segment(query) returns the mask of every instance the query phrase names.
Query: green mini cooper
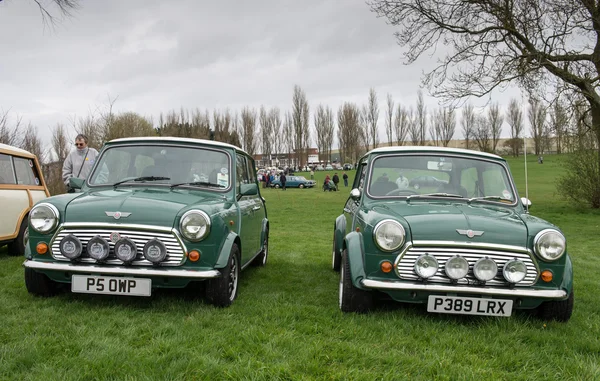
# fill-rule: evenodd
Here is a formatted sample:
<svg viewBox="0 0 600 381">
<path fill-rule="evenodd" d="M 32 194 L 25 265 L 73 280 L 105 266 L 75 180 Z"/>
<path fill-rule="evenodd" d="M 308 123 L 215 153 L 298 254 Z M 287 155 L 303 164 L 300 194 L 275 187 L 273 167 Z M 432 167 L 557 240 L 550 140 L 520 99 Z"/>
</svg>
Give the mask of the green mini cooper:
<svg viewBox="0 0 600 381">
<path fill-rule="evenodd" d="M 267 263 L 269 226 L 265 204 L 260 194 L 253 158 L 240 149 L 225 143 L 194 139 L 144 137 L 120 139 L 106 142 L 88 180 L 72 179 L 71 186 L 81 191 L 48 198 L 32 207 L 29 219 L 30 235 L 24 264 L 26 287 L 31 294 L 47 296 L 55 294 L 61 284 L 69 284 L 72 292 L 81 293 L 150 296 L 154 288 L 181 288 L 193 281 L 205 281 L 207 300 L 216 306 L 229 306 L 237 296 L 240 270 L 251 264 L 263 266 Z"/>
<path fill-rule="evenodd" d="M 565 237 L 557 227 L 528 213 L 530 201 L 519 197 L 506 162 L 500 156 L 467 150 L 427 147 L 387 147 L 372 150 L 360 159 L 352 191 L 342 213 L 335 221 L 333 240 L 333 269 L 340 271 L 339 304 L 343 312 L 363 312 L 369 310 L 378 295 L 402 302 L 426 304 L 428 312 L 472 315 L 511 316 L 513 309 L 537 309 L 542 319 L 568 321 L 573 309 L 572 264 L 567 252 Z"/>
</svg>

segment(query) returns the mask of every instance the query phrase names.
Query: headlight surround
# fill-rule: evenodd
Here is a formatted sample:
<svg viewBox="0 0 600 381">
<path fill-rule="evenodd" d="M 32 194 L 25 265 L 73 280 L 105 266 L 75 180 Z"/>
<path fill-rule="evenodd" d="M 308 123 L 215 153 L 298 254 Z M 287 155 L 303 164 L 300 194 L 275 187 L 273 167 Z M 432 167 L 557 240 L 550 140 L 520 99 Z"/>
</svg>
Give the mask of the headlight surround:
<svg viewBox="0 0 600 381">
<path fill-rule="evenodd" d="M 376 225 L 373 232 L 374 241 L 378 248 L 384 251 L 390 252 L 396 250 L 402 246 L 405 240 L 406 233 L 404 227 L 398 222 L 394 220 L 383 220 Z"/>
<path fill-rule="evenodd" d="M 195 242 L 202 240 L 209 234 L 211 225 L 209 216 L 205 212 L 198 210 L 192 210 L 185 213 L 182 217 L 180 223 L 180 231 L 183 236 L 190 241 Z"/>
<path fill-rule="evenodd" d="M 546 261 L 554 261 L 559 259 L 564 254 L 566 247 L 566 241 L 564 236 L 556 230 L 552 229 L 546 229 L 539 232 L 534 239 L 534 247 L 536 254 Z"/>
<path fill-rule="evenodd" d="M 37 205 L 30 211 L 29 216 L 30 223 L 32 227 L 36 232 L 44 234 L 49 233 L 57 227 L 59 220 L 59 213 L 57 209 L 54 205 L 47 203 L 42 203 Z"/>
</svg>

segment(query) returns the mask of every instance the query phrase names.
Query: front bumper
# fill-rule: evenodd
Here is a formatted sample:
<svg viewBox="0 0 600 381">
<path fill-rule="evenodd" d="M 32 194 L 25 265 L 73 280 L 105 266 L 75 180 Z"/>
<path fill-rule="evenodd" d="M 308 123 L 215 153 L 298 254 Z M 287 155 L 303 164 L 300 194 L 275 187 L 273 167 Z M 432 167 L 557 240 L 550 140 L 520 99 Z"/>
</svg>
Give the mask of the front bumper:
<svg viewBox="0 0 600 381">
<path fill-rule="evenodd" d="M 192 270 L 186 270 L 167 268 L 137 268 L 118 266 L 110 266 L 110 267 L 90 265 L 83 265 L 68 263 L 42 262 L 27 260 L 23 264 L 24 267 L 41 271 L 53 271 L 75 273 L 114 275 L 149 277 L 167 277 L 176 278 L 199 279 L 207 279 L 220 277 L 221 273 L 217 270 L 202 270 L 198 271 Z"/>
<path fill-rule="evenodd" d="M 454 286 L 427 284 L 401 282 L 393 281 L 381 281 L 364 279 L 360 282 L 362 286 L 369 289 L 376 289 L 386 291 L 418 291 L 434 293 L 470 294 L 491 296 L 522 297 L 528 297 L 546 299 L 552 299 L 561 300 L 567 298 L 567 292 L 563 290 L 543 290 L 527 288 L 528 289 L 517 289 L 487 288 L 463 286 Z"/>
</svg>

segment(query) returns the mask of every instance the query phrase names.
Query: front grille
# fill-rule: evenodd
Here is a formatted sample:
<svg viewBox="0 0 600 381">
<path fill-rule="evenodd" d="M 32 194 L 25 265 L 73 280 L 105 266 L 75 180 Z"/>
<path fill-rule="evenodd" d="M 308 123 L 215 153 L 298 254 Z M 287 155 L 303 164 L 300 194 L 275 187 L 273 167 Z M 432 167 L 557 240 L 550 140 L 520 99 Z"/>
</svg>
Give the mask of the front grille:
<svg viewBox="0 0 600 381">
<path fill-rule="evenodd" d="M 414 263 L 418 257 L 427 253 L 435 257 L 439 264 L 438 272 L 432 277 L 427 279 L 428 282 L 437 283 L 451 283 L 452 281 L 446 275 L 444 271 L 446 261 L 456 255 L 461 256 L 467 260 L 471 269 L 465 278 L 458 280 L 458 284 L 475 284 L 479 282 L 474 276 L 472 272 L 472 268 L 477 260 L 486 256 L 495 261 L 498 267 L 498 275 L 493 279 L 486 282 L 486 285 L 495 286 L 507 286 L 508 284 L 502 274 L 503 266 L 510 260 L 515 258 L 525 262 L 527 269 L 527 274 L 523 280 L 515 286 L 529 286 L 535 283 L 538 277 L 538 270 L 530 255 L 527 253 L 478 248 L 450 247 L 443 247 L 424 246 L 420 247 L 411 247 L 398 257 L 396 261 L 397 273 L 402 279 L 413 280 L 420 279 L 414 271 Z"/>
<path fill-rule="evenodd" d="M 123 229 L 116 227 L 114 229 L 88 228 L 74 228 L 69 227 L 61 230 L 56 234 L 51 243 L 51 254 L 53 258 L 59 261 L 71 261 L 61 254 L 59 246 L 62 239 L 66 236 L 72 234 L 80 240 L 83 246 L 83 250 L 82 255 L 78 258 L 78 262 L 94 264 L 97 263 L 95 259 L 89 257 L 87 253 L 87 244 L 89 240 L 97 235 L 105 239 L 110 244 L 110 252 L 108 258 L 102 263 L 112 265 L 123 265 L 123 262 L 115 256 L 114 247 L 114 243 L 110 239 L 111 233 L 117 232 L 123 237 L 127 237 L 135 242 L 137 249 L 137 255 L 135 260 L 130 265 L 153 266 L 153 263 L 145 259 L 143 255 L 143 249 L 145 244 L 150 240 L 155 238 L 164 243 L 167 249 L 167 256 L 165 260 L 159 264 L 162 266 L 178 266 L 182 264 L 185 258 L 184 249 L 181 243 L 174 233 L 170 232 L 147 230 Z"/>
</svg>

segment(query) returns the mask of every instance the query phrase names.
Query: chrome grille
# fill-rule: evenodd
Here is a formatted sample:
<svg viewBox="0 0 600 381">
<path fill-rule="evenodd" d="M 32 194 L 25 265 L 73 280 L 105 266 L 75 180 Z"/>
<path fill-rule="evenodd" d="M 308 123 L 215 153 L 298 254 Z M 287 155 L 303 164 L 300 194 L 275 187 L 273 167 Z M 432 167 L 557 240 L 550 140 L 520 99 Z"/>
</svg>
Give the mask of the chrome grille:
<svg viewBox="0 0 600 381">
<path fill-rule="evenodd" d="M 458 280 L 458 284 L 471 284 L 479 282 L 474 276 L 472 272 L 472 268 L 476 261 L 481 258 L 486 256 L 495 261 L 498 267 L 498 275 L 493 279 L 486 282 L 486 285 L 506 286 L 508 284 L 502 275 L 502 271 L 505 264 L 510 260 L 515 258 L 525 262 L 527 269 L 527 274 L 523 280 L 515 286 L 528 286 L 533 284 L 537 281 L 538 275 L 538 270 L 534 261 L 528 253 L 507 251 L 479 248 L 449 247 L 436 247 L 429 246 L 425 247 L 409 247 L 404 253 L 400 254 L 396 261 L 396 271 L 400 278 L 410 280 L 418 280 L 419 278 L 414 271 L 414 266 L 415 262 L 418 257 L 427 253 L 433 256 L 438 260 L 439 266 L 437 273 L 433 277 L 428 278 L 428 282 L 439 283 L 451 283 L 451 281 L 446 275 L 444 271 L 446 261 L 456 255 L 461 256 L 467 260 L 471 269 L 465 278 Z"/>
<path fill-rule="evenodd" d="M 83 248 L 82 254 L 77 260 L 82 263 L 97 263 L 95 259 L 89 257 L 87 253 L 87 244 L 89 240 L 97 235 L 105 239 L 110 244 L 110 252 L 108 258 L 102 263 L 112 265 L 121 265 L 124 263 L 116 257 L 114 250 L 114 244 L 110 239 L 111 233 L 117 232 L 123 237 L 127 237 L 135 242 L 137 249 L 137 255 L 135 260 L 131 262 L 131 265 L 147 266 L 153 266 L 153 263 L 145 259 L 143 255 L 143 249 L 145 244 L 150 240 L 155 238 L 164 243 L 167 249 L 167 256 L 165 260 L 159 264 L 162 266 L 178 266 L 182 264 L 185 258 L 184 249 L 180 241 L 173 232 L 148 230 L 120 229 L 117 225 L 115 228 L 105 229 L 68 227 L 58 231 L 51 243 L 51 254 L 53 258 L 59 261 L 71 261 L 61 254 L 59 245 L 62 239 L 66 236 L 72 234 L 82 242 Z"/>
</svg>

